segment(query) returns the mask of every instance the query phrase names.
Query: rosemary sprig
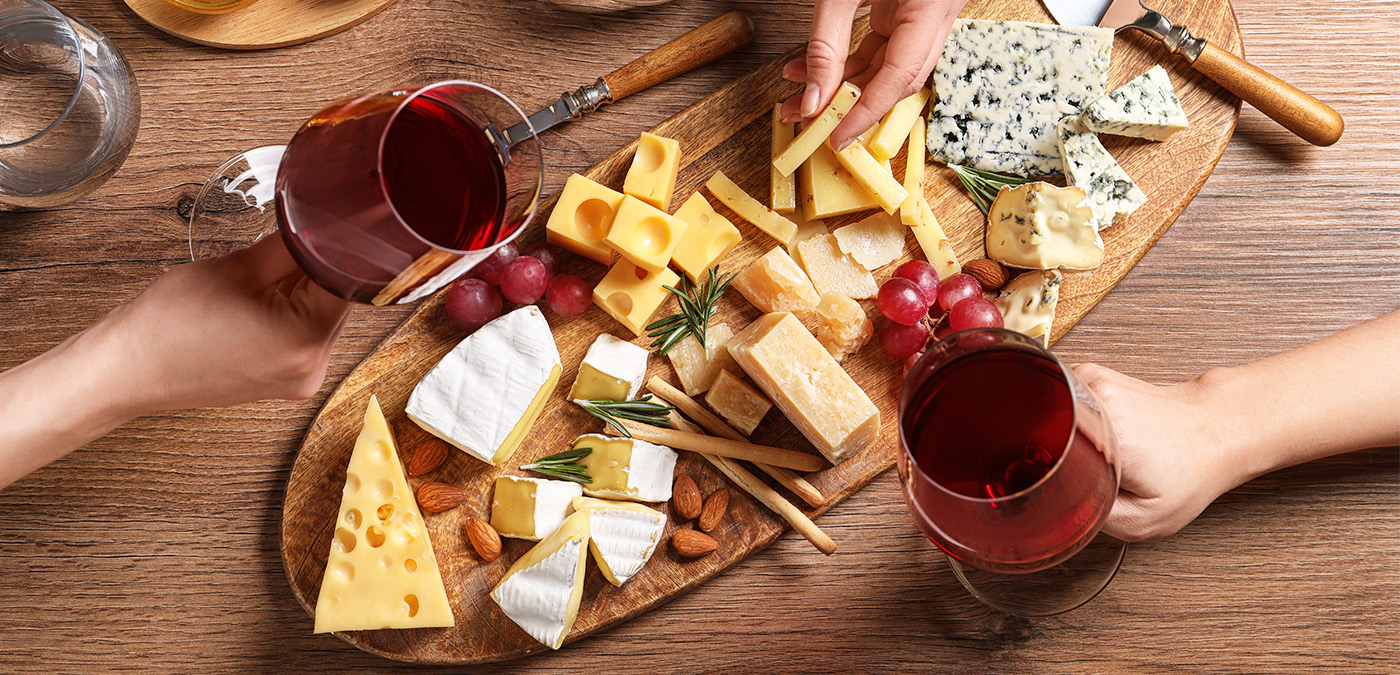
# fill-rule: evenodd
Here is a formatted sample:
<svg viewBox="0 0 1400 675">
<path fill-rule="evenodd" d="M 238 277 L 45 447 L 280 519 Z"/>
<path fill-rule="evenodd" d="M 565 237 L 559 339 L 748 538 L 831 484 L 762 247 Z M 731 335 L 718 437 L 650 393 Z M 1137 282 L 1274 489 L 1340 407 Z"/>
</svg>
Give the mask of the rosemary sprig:
<svg viewBox="0 0 1400 675">
<path fill-rule="evenodd" d="M 592 453 L 592 448 L 586 447 L 581 447 L 545 456 L 527 465 L 520 466 L 521 470 L 533 471 L 551 477 L 576 482 L 582 484 L 592 484 L 592 479 L 585 467 L 577 462 Z"/>
<path fill-rule="evenodd" d="M 698 287 L 683 275 L 677 287 L 663 286 L 677 297 L 680 312 L 646 325 L 649 337 L 655 338 L 651 346 L 658 349 L 658 354 L 664 356 L 688 335 L 694 335 L 702 348 L 706 348 L 706 335 L 709 323 L 718 302 L 734 277 L 733 273 L 721 275 L 715 268 L 710 268 L 706 280 Z"/>
<path fill-rule="evenodd" d="M 989 214 L 991 204 L 1002 187 L 1008 187 L 1017 186 L 1032 182 L 1030 178 L 1015 177 L 963 166 L 950 164 L 949 166 L 955 173 L 962 184 L 984 215 Z"/>
<path fill-rule="evenodd" d="M 619 420 L 630 420 L 654 426 L 671 428 L 668 415 L 675 407 L 655 402 L 651 394 L 647 394 L 639 398 L 625 401 L 603 400 L 584 400 L 576 401 L 584 410 L 608 423 L 622 435 L 630 438 L 631 434 Z"/>
</svg>

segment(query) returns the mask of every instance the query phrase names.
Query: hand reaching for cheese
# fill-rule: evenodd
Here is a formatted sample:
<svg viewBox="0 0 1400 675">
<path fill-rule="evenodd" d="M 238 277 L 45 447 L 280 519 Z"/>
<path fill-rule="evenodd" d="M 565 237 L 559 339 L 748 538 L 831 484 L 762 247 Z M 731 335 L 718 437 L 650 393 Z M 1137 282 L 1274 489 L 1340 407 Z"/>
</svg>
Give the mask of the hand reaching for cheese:
<svg viewBox="0 0 1400 675">
<path fill-rule="evenodd" d="M 783 73 L 785 79 L 806 84 L 804 92 L 784 102 L 783 117 L 791 122 L 816 115 L 830 103 L 842 81 L 850 81 L 863 89 L 863 96 L 830 137 L 831 147 L 839 149 L 873 126 L 899 101 L 921 89 L 936 65 L 953 22 L 967 0 L 816 0 L 806 57 L 787 63 Z M 870 5 L 870 33 L 854 53 L 849 53 L 852 22 L 859 7 Z"/>
</svg>

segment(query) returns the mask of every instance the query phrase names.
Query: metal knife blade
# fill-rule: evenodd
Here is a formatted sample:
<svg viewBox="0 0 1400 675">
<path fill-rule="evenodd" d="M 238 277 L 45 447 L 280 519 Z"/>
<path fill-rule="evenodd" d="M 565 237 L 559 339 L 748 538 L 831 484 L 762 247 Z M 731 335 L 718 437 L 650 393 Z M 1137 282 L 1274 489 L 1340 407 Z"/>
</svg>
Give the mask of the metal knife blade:
<svg viewBox="0 0 1400 675">
<path fill-rule="evenodd" d="M 1117 3 L 1107 0 L 1041 0 L 1056 22 L 1062 25 L 1091 26 L 1099 25 L 1101 20 L 1109 9 L 1110 4 L 1120 4 L 1121 0 Z M 1131 1 L 1136 5 L 1136 0 Z"/>
<path fill-rule="evenodd" d="M 599 78 L 595 83 L 580 88 L 573 92 L 566 92 L 554 103 L 528 116 L 528 125 L 524 122 L 513 125 L 505 131 L 509 144 L 513 145 L 529 137 L 532 129 L 535 134 L 539 134 L 561 123 L 578 118 L 613 100 L 612 94 L 604 78 Z"/>
</svg>

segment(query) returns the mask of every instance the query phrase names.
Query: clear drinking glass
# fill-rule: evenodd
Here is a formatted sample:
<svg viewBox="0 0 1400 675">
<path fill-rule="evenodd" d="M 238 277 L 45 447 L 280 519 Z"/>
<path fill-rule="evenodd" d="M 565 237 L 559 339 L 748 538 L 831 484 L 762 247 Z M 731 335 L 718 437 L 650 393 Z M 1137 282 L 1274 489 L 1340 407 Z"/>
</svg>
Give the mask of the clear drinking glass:
<svg viewBox="0 0 1400 675">
<path fill-rule="evenodd" d="M 78 19 L 65 15 L 41 0 L 0 0 L 0 203 L 25 208 L 46 208 L 73 201 L 103 184 L 123 163 L 134 141 L 139 124 L 139 91 L 126 60 L 100 32 Z"/>
</svg>

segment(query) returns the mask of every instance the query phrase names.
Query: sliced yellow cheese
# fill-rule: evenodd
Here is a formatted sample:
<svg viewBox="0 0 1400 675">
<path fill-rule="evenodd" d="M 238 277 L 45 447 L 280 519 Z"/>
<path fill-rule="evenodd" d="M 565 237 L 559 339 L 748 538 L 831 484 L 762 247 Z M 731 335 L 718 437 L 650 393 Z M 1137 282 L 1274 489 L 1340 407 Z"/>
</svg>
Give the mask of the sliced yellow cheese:
<svg viewBox="0 0 1400 675">
<path fill-rule="evenodd" d="M 879 291 L 872 274 L 840 249 L 834 235 L 823 235 L 810 238 L 798 245 L 803 267 L 819 295 L 832 292 L 859 299 L 874 298 Z"/>
<path fill-rule="evenodd" d="M 885 116 L 881 122 L 875 129 L 867 145 L 872 155 L 878 160 L 887 160 L 895 156 L 910 134 L 912 126 L 917 122 L 921 122 L 921 113 L 930 96 L 929 89 L 922 89 L 897 103 Z"/>
<path fill-rule="evenodd" d="M 673 215 L 689 224 L 685 234 L 672 256 L 672 262 L 693 281 L 699 283 L 704 275 L 741 242 L 742 234 L 728 219 L 716 212 L 704 196 L 697 192 L 692 194 Z"/>
<path fill-rule="evenodd" d="M 933 265 L 941 281 L 953 275 L 961 272 L 961 266 L 950 242 L 943 231 L 926 199 L 919 196 L 921 223 L 911 228 L 929 263 Z"/>
<path fill-rule="evenodd" d="M 599 184 L 579 174 L 574 174 L 569 177 L 547 221 L 547 239 L 551 244 L 606 265 L 612 259 L 613 249 L 602 241 L 610 229 L 624 195 Z"/>
<path fill-rule="evenodd" d="M 843 82 L 830 104 L 798 134 L 784 151 L 773 160 L 773 166 L 784 176 L 789 176 L 816 151 L 817 147 L 824 144 L 840 122 L 856 103 L 861 95 L 860 89 L 848 82 Z"/>
<path fill-rule="evenodd" d="M 552 649 L 558 649 L 574 623 L 582 596 L 587 557 L 586 548 L 590 535 L 590 522 L 586 512 L 579 512 L 570 516 L 552 533 L 528 551 L 510 567 L 491 595 L 507 616 L 533 638 Z"/>
<path fill-rule="evenodd" d="M 801 167 L 798 173 L 801 205 L 805 218 L 811 220 L 836 216 L 870 209 L 879 208 L 879 204 L 838 161 L 835 153 L 829 146 L 822 144 Z"/>
<path fill-rule="evenodd" d="M 738 215 L 765 233 L 781 242 L 786 242 L 795 234 L 797 227 L 792 221 L 766 207 L 741 189 L 719 170 L 706 183 L 707 189 Z"/>
<path fill-rule="evenodd" d="M 689 227 L 688 223 L 630 195 L 626 195 L 618 209 L 612 227 L 602 241 L 634 264 L 653 273 L 659 273 L 666 268 Z"/>
<path fill-rule="evenodd" d="M 898 217 L 890 214 L 877 213 L 856 223 L 839 228 L 832 233 L 842 251 L 854 258 L 861 266 L 868 270 L 876 270 L 898 259 L 903 253 L 907 228 L 899 221 Z"/>
<path fill-rule="evenodd" d="M 645 327 L 670 295 L 665 286 L 675 286 L 679 280 L 679 276 L 668 268 L 655 275 L 625 259 L 620 259 L 609 271 L 593 290 L 594 303 L 638 336 L 645 334 Z"/>
<path fill-rule="evenodd" d="M 770 194 L 771 208 L 775 211 L 786 213 L 794 211 L 797 204 L 796 183 L 792 174 L 784 175 L 775 167 L 770 166 Z M 795 134 L 795 124 L 782 120 L 782 102 L 773 105 L 772 117 L 771 158 L 776 159 L 791 143 Z"/>
<path fill-rule="evenodd" d="M 764 312 L 792 312 L 805 317 L 814 310 L 820 296 L 805 272 L 781 247 L 775 247 L 737 274 L 730 284 L 755 307 Z"/>
<path fill-rule="evenodd" d="M 888 213 L 893 214 L 909 194 L 893 176 L 888 163 L 883 163 L 872 156 L 867 148 L 860 143 L 854 142 L 836 153 L 838 161 L 877 202 Z"/>
<path fill-rule="evenodd" d="M 911 227 L 919 224 L 921 215 L 919 201 L 925 195 L 923 186 L 926 167 L 926 128 L 924 118 L 918 117 L 913 121 L 908 137 L 908 147 L 904 179 L 904 186 L 909 195 L 900 206 L 900 217 L 903 224 Z"/>
<path fill-rule="evenodd" d="M 720 371 L 705 399 L 706 403 L 735 429 L 746 436 L 751 435 L 773 405 L 760 392 L 729 371 Z"/>
<path fill-rule="evenodd" d="M 663 211 L 669 212 L 678 173 L 680 154 L 679 141 L 644 132 L 639 139 L 633 161 L 625 178 L 623 192 Z"/>
</svg>

